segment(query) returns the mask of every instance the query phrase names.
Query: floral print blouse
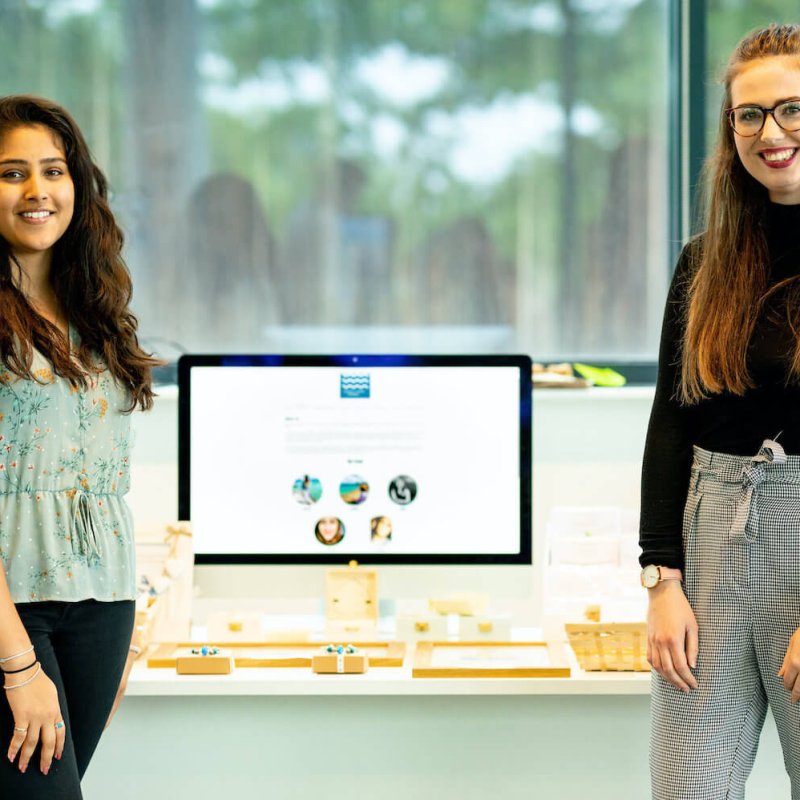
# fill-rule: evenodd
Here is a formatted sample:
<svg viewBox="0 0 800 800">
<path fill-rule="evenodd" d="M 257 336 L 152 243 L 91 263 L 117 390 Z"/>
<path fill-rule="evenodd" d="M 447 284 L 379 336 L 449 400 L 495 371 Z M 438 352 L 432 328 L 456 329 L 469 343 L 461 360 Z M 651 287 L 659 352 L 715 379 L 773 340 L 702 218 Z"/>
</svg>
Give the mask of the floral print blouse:
<svg viewBox="0 0 800 800">
<path fill-rule="evenodd" d="M 12 598 L 16 603 L 48 600 L 73 601 L 92 599 L 103 601 L 126 600 L 135 598 L 134 550 L 132 520 L 124 498 L 129 486 L 130 415 L 121 413 L 129 404 L 129 394 L 107 370 L 91 376 L 86 389 L 75 388 L 65 379 L 54 374 L 48 361 L 35 351 L 32 371 L 37 380 L 21 380 L 0 365 L 0 553 Z M 70 331 L 73 348 L 77 343 L 77 333 Z"/>
</svg>

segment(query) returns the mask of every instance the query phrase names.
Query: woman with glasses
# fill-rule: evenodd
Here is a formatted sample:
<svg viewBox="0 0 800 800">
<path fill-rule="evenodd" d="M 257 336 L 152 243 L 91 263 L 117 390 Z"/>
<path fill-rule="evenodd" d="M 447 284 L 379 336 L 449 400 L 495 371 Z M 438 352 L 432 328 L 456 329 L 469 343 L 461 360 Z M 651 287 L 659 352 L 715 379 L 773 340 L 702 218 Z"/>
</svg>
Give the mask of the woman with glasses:
<svg viewBox="0 0 800 800">
<path fill-rule="evenodd" d="M 651 765 L 653 799 L 664 800 L 715 800 L 742 798 L 768 706 L 776 720 L 794 798 L 800 798 L 800 423 L 800 25 L 774 25 L 747 35 L 733 52 L 724 77 L 724 98 L 717 144 L 707 166 L 708 190 L 705 232 L 688 242 L 681 255 L 668 296 L 659 359 L 659 374 L 644 454 L 641 515 L 642 582 L 649 592 L 648 657 L 653 667 Z"/>
<path fill-rule="evenodd" d="M 0 668 L 4 685 L 0 698 L 0 798 L 81 800 L 81 780 L 118 697 L 131 659 L 135 588 L 132 522 L 124 498 L 128 487 L 130 411 L 152 406 L 151 368 L 156 362 L 139 348 L 136 322 L 128 307 L 131 296 L 130 277 L 121 256 L 122 236 L 107 203 L 106 179 L 93 162 L 85 140 L 71 116 L 54 103 L 30 96 L 0 97 Z"/>
</svg>

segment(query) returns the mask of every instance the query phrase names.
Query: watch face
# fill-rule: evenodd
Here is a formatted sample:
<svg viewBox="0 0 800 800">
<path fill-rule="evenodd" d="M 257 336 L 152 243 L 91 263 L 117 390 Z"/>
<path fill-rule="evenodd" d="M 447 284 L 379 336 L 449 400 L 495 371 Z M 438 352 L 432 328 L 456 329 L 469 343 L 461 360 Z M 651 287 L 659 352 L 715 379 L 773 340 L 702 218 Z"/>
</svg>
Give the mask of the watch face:
<svg viewBox="0 0 800 800">
<path fill-rule="evenodd" d="M 659 570 L 657 566 L 653 565 L 648 565 L 641 571 L 641 583 L 646 588 L 653 588 L 659 581 Z"/>
</svg>

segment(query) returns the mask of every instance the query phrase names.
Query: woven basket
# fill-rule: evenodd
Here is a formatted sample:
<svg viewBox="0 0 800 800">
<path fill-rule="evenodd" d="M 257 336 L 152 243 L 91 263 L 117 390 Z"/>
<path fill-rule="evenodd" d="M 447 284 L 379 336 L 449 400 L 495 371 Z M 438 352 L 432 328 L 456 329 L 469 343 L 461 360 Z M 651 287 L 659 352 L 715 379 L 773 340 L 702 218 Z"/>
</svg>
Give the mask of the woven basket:
<svg viewBox="0 0 800 800">
<path fill-rule="evenodd" d="M 646 658 L 647 646 L 647 629 L 645 623 L 569 623 L 564 625 L 570 642 L 581 668 L 585 671 L 650 671 L 651 668 Z"/>
</svg>

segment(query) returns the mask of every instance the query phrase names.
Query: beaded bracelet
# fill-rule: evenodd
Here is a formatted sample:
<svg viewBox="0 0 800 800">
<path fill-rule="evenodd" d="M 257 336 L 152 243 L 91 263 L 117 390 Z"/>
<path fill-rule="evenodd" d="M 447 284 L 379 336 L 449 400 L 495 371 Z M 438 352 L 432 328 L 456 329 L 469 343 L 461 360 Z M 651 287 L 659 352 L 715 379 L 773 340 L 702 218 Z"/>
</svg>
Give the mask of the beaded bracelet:
<svg viewBox="0 0 800 800">
<path fill-rule="evenodd" d="M 30 669 L 38 663 L 36 660 L 27 666 L 19 669 L 13 670 L 4 670 L 2 671 L 4 675 L 11 675 L 20 673 L 26 671 Z"/>
<path fill-rule="evenodd" d="M 204 646 L 198 649 L 193 648 L 190 653 L 194 655 L 210 656 L 217 655 L 221 651 L 216 647 L 212 647 Z"/>
<path fill-rule="evenodd" d="M 37 660 L 37 669 L 35 673 L 29 678 L 22 682 L 11 686 L 5 686 L 3 687 L 5 691 L 10 691 L 14 689 L 20 688 L 32 682 L 41 672 L 41 665 Z"/>
<path fill-rule="evenodd" d="M 326 652 L 330 653 L 345 654 L 354 654 L 358 652 L 357 648 L 350 644 L 346 646 L 341 645 L 337 646 L 331 644 L 324 648 Z"/>
<path fill-rule="evenodd" d="M 0 665 L 28 654 L 33 652 L 34 648 L 32 644 L 29 648 L 18 653 L 4 658 L 0 658 Z"/>
</svg>

